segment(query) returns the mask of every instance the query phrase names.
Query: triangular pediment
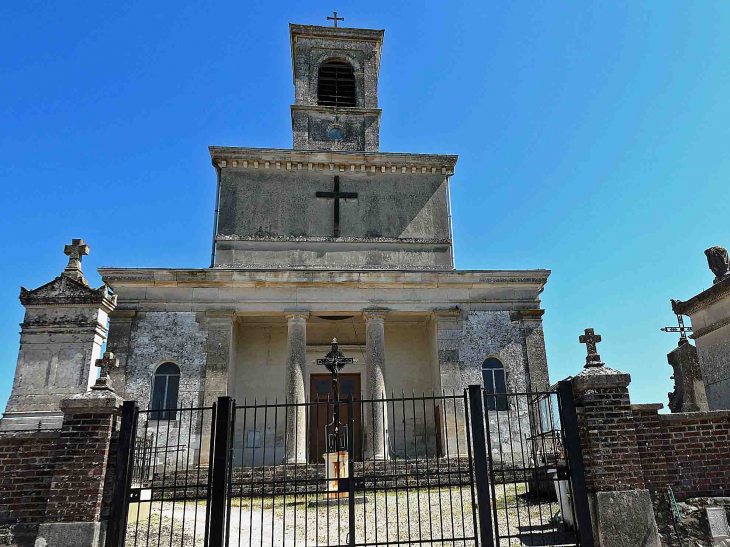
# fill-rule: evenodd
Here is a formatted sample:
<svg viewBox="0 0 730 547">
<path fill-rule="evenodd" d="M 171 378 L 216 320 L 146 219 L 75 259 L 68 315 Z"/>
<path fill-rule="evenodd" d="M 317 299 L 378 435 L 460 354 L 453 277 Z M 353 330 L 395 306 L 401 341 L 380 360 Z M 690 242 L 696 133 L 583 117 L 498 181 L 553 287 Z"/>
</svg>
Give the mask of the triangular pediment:
<svg viewBox="0 0 730 547">
<path fill-rule="evenodd" d="M 33 305 L 85 304 L 100 304 L 106 300 L 110 302 L 114 298 L 109 296 L 108 288 L 104 285 L 98 289 L 94 289 L 65 276 L 59 276 L 52 281 L 33 290 L 21 287 L 20 300 L 24 306 Z"/>
</svg>

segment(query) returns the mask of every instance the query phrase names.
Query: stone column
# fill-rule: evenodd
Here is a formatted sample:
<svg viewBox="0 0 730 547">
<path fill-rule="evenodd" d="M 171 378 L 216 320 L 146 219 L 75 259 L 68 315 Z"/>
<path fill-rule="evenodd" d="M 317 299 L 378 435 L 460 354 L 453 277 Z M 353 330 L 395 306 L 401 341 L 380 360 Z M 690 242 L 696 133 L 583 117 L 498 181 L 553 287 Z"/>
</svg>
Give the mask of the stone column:
<svg viewBox="0 0 730 547">
<path fill-rule="evenodd" d="M 206 359 L 204 379 L 203 406 L 211 406 L 217 402 L 218 397 L 228 395 L 228 382 L 229 368 L 234 366 L 235 343 L 234 338 L 234 327 L 235 317 L 234 312 L 227 310 L 206 312 L 202 322 L 207 330 Z M 211 413 L 205 411 L 202 426 L 200 448 L 200 461 L 201 465 L 207 464 L 210 450 Z"/>
<path fill-rule="evenodd" d="M 367 399 L 380 399 L 386 397 L 385 372 L 384 321 L 387 310 L 379 309 L 370 309 L 363 312 L 366 323 L 366 395 Z M 388 460 L 390 454 L 389 445 L 387 404 L 375 402 L 371 405 L 365 405 L 363 411 L 366 424 L 366 458 L 378 460 Z"/>
<path fill-rule="evenodd" d="M 645 486 L 637 435 L 628 389 L 631 379 L 629 374 L 604 366 L 595 350 L 595 342 L 600 342 L 600 336 L 594 336 L 591 328 L 580 338 L 589 342 L 589 352 L 585 369 L 572 380 L 574 398 L 576 407 L 581 448 L 585 470 L 585 480 L 596 544 L 602 547 L 621 547 L 631 545 L 641 545 L 647 547 L 661 547 L 650 493 Z"/>
<path fill-rule="evenodd" d="M 294 405 L 301 405 L 306 402 L 305 387 L 306 355 L 306 323 L 310 313 L 297 311 L 286 314 L 288 322 L 288 338 L 287 345 L 288 355 L 287 366 L 286 397 L 287 403 Z M 304 406 L 288 407 L 286 419 L 286 446 L 285 463 L 306 463 L 306 414 Z"/>
</svg>

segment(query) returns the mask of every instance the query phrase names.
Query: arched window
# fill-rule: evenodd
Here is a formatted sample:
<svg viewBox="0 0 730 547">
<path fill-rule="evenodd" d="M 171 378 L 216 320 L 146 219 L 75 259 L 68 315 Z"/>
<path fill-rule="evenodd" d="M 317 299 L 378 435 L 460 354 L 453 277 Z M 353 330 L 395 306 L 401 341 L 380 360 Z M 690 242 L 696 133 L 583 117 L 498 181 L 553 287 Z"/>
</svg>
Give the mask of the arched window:
<svg viewBox="0 0 730 547">
<path fill-rule="evenodd" d="M 152 410 L 163 410 L 159 412 L 152 413 L 152 419 L 163 420 L 176 420 L 176 409 L 178 402 L 178 397 L 180 373 L 179 367 L 174 363 L 170 362 L 166 362 L 157 367 L 154 375 L 152 399 Z"/>
<path fill-rule="evenodd" d="M 483 362 L 482 369 L 484 388 L 487 395 L 486 400 L 488 410 L 496 410 L 500 411 L 507 410 L 508 407 L 506 395 L 498 395 L 501 394 L 506 394 L 506 386 L 504 366 L 500 360 L 496 358 L 490 357 Z"/>
<path fill-rule="evenodd" d="M 332 60 L 324 63 L 319 69 L 318 86 L 318 105 L 325 106 L 337 106 L 352 107 L 356 105 L 356 92 L 354 71 L 351 65 L 347 62 L 336 60 Z"/>
</svg>

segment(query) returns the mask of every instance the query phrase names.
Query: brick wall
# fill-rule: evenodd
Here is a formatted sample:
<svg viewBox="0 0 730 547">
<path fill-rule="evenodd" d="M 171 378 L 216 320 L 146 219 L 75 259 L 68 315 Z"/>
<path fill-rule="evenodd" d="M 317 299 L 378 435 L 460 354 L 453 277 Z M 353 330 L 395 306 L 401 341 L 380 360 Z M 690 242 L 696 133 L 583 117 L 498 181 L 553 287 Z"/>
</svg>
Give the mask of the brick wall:
<svg viewBox="0 0 730 547">
<path fill-rule="evenodd" d="M 597 390 L 586 393 L 581 398 L 577 414 L 585 470 L 586 486 L 589 492 L 602 492 L 641 489 L 645 487 L 641 464 L 641 458 L 637 445 L 637 438 L 628 390 L 623 388 Z"/>
<path fill-rule="evenodd" d="M 659 414 L 656 405 L 634 405 L 633 412 L 636 434 L 646 486 L 652 493 L 665 491 L 667 485 L 671 486 L 678 499 L 709 496 L 730 496 L 730 411 L 723 411 L 665 414 Z"/>
<path fill-rule="evenodd" d="M 0 518 L 0 545 L 10 533 L 15 537 L 17 543 L 24 543 L 18 536 L 31 536 L 28 544 L 33 545 L 32 537 L 40 521 L 44 518 L 48 496 L 52 480 L 55 463 L 59 453 L 60 431 L 46 431 L 48 432 L 7 433 L 0 436 Z"/>
<path fill-rule="evenodd" d="M 49 499 L 46 511 L 46 518 L 53 522 L 89 522 L 98 521 L 100 516 L 111 440 L 119 419 L 116 414 L 75 414 L 65 414 L 61 434 L 63 453 L 59 457 L 49 491 Z"/>
</svg>

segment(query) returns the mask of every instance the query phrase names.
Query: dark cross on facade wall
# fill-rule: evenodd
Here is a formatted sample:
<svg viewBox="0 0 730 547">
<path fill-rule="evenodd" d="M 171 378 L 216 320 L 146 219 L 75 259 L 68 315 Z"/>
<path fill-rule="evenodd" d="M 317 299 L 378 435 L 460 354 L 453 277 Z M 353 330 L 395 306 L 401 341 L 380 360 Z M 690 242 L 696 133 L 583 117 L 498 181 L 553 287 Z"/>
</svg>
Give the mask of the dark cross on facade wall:
<svg viewBox="0 0 730 547">
<path fill-rule="evenodd" d="M 680 338 L 678 343 L 678 347 L 688 343 L 688 339 L 686 335 L 687 332 L 693 332 L 693 327 L 684 327 L 683 319 L 681 314 L 676 315 L 679 327 L 665 327 L 661 328 L 661 331 L 666 332 L 680 332 Z"/>
<path fill-rule="evenodd" d="M 585 367 L 599 367 L 605 364 L 600 360 L 600 356 L 597 352 L 596 344 L 601 342 L 601 335 L 596 335 L 593 328 L 587 328 L 584 335 L 579 335 L 579 342 L 586 345 L 587 352 L 586 363 Z"/>
<path fill-rule="evenodd" d="M 335 11 L 334 13 L 333 11 L 334 17 L 327 17 L 327 20 L 333 20 L 334 22 L 334 27 L 337 28 L 337 21 L 344 21 L 344 18 L 338 18 L 337 16 L 337 12 Z"/>
<path fill-rule="evenodd" d="M 354 192 L 340 192 L 340 183 L 339 176 L 334 176 L 334 191 L 330 192 L 326 191 L 320 191 L 316 192 L 316 197 L 330 199 L 334 199 L 334 218 L 333 233 L 334 237 L 340 237 L 340 199 L 355 199 L 358 197 L 358 193 Z"/>
</svg>

